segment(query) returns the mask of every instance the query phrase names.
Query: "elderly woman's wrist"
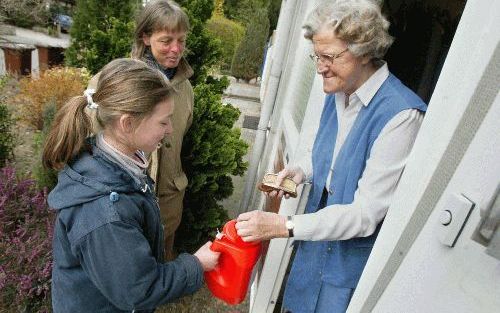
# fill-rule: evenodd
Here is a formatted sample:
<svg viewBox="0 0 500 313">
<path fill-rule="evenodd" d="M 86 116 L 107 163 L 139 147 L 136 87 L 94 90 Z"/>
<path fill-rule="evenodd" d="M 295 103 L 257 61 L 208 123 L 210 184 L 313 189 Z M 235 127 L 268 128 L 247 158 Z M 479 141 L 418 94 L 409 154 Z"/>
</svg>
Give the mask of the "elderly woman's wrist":
<svg viewBox="0 0 500 313">
<path fill-rule="evenodd" d="M 304 183 L 304 180 L 305 176 L 304 172 L 300 166 L 296 165 L 297 166 L 292 166 L 289 171 L 290 171 L 290 175 L 288 177 L 292 179 L 296 184 L 300 184 Z"/>
<path fill-rule="evenodd" d="M 286 227 L 287 217 L 282 215 L 277 214 L 278 221 L 277 226 L 277 238 L 287 238 L 288 236 L 288 230 Z"/>
</svg>

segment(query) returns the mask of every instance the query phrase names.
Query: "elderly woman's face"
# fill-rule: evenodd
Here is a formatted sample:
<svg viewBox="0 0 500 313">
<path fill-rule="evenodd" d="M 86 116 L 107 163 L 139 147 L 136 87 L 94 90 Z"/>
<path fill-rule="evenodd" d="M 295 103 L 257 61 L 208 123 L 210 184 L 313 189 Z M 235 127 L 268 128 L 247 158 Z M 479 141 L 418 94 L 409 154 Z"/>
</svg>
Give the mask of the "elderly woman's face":
<svg viewBox="0 0 500 313">
<path fill-rule="evenodd" d="M 348 43 L 336 37 L 331 29 L 326 28 L 314 35 L 312 39 L 314 48 L 314 52 L 319 58 L 317 65 L 317 72 L 323 76 L 323 89 L 325 93 L 329 93 L 344 92 L 351 95 L 356 89 L 360 87 L 365 80 L 365 74 L 367 59 L 354 56 L 349 50 L 345 51 Z"/>
</svg>

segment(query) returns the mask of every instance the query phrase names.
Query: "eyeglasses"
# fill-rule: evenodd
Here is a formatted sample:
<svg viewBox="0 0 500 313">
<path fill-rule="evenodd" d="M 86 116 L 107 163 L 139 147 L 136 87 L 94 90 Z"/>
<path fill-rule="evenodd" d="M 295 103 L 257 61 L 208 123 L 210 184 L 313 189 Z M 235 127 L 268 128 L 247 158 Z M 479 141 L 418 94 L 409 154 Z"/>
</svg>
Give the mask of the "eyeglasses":
<svg viewBox="0 0 500 313">
<path fill-rule="evenodd" d="M 313 62 L 317 65 L 321 62 L 323 65 L 328 66 L 332 65 L 335 59 L 339 58 L 341 55 L 348 51 L 348 48 L 347 48 L 339 53 L 331 55 L 327 54 L 320 54 L 320 55 L 313 53 L 315 54 L 310 54 L 309 56 Z"/>
</svg>

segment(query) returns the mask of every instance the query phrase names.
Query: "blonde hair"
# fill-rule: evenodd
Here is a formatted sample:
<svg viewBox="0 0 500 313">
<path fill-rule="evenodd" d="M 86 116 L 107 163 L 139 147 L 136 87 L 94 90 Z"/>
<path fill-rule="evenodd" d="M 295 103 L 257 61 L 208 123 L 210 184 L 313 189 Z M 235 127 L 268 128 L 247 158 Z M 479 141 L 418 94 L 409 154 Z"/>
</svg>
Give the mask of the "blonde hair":
<svg viewBox="0 0 500 313">
<path fill-rule="evenodd" d="M 188 32 L 190 27 L 189 18 L 179 5 L 173 1 L 169 0 L 155 0 L 147 3 L 137 19 L 131 56 L 134 58 L 139 59 L 143 57 L 145 50 L 145 45 L 143 39 L 143 35 L 151 36 L 154 32 L 166 30 L 176 32 Z"/>
<path fill-rule="evenodd" d="M 103 68 L 99 78 L 95 92 L 92 96 L 93 103 L 97 103 L 95 118 L 97 122 L 104 130 L 123 114 L 130 114 L 138 122 L 152 113 L 156 105 L 171 96 L 172 90 L 170 85 L 161 72 L 150 67 L 142 61 L 126 58 L 113 60 Z M 50 131 L 44 145 L 42 158 L 43 164 L 46 168 L 59 169 L 80 153 L 86 146 L 86 140 L 92 133 L 92 122 L 84 109 L 89 105 L 86 95 L 80 95 L 72 98 L 57 112 Z"/>
<path fill-rule="evenodd" d="M 388 34 L 389 22 L 382 14 L 379 5 L 372 0 L 339 0 L 326 3 L 317 7 L 314 11 L 309 14 L 303 27 L 305 29 L 304 38 L 312 40 L 313 36 L 327 27 L 333 31 L 336 37 L 346 42 L 350 52 L 357 56 L 367 56 L 373 59 L 381 59 L 385 54 L 393 41 L 393 37 Z"/>
</svg>

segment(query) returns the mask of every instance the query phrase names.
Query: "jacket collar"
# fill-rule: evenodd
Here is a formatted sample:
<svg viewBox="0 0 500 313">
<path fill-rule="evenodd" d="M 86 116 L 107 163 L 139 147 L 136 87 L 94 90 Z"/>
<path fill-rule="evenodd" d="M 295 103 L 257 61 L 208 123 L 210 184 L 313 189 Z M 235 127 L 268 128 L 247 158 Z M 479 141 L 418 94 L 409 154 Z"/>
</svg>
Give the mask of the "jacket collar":
<svg viewBox="0 0 500 313">
<path fill-rule="evenodd" d="M 176 85 L 184 81 L 189 79 L 194 73 L 191 67 L 188 63 L 186 59 L 182 57 L 177 68 L 177 69 L 176 73 L 171 81 L 172 85 Z"/>
<path fill-rule="evenodd" d="M 170 81 L 173 87 L 183 82 L 191 77 L 194 73 L 191 67 L 188 63 L 185 57 L 182 57 L 176 69 L 174 76 Z M 160 64 L 156 60 L 149 49 L 146 49 L 142 58 L 142 60 L 152 67 L 159 69 L 164 75 L 168 77 L 165 72 L 166 69 Z"/>
</svg>

